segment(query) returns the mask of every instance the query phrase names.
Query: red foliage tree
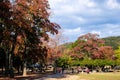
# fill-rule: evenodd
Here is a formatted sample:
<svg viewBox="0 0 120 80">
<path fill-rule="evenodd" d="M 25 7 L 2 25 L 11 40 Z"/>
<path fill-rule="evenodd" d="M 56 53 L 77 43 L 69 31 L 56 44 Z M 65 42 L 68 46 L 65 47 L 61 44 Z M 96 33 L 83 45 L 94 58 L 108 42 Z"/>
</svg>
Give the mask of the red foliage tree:
<svg viewBox="0 0 120 80">
<path fill-rule="evenodd" d="M 93 34 L 89 33 L 87 34 L 82 36 L 78 38 L 77 44 L 78 45 L 74 47 L 72 52 L 75 54 L 78 54 L 76 55 L 80 57 L 78 58 L 82 58 L 85 57 L 95 59 L 99 58 L 100 60 L 100 58 L 103 59 L 107 59 L 105 58 L 109 59 L 112 58 L 113 54 L 114 54 L 113 49 L 109 46 L 104 46 L 104 40 L 100 39 L 99 39 L 97 34 Z"/>
<path fill-rule="evenodd" d="M 1 0 L 0 3 L 0 21 L 2 25 L 3 27 L 2 33 L 1 31 L 0 35 L 0 41 L 2 45 L 3 46 L 4 46 L 5 51 L 7 51 L 13 55 L 14 54 L 23 53 L 25 53 L 21 55 L 25 56 L 22 58 L 26 59 L 25 55 L 27 54 L 27 56 L 31 55 L 36 56 L 43 55 L 47 55 L 45 54 L 29 54 L 28 55 L 27 50 L 31 51 L 31 49 L 36 48 L 40 51 L 38 52 L 48 51 L 45 49 L 41 49 L 40 45 L 38 44 L 42 44 L 42 41 L 39 39 L 42 37 L 46 40 L 48 40 L 49 36 L 48 33 L 57 34 L 60 27 L 60 26 L 55 23 L 52 23 L 49 19 L 50 14 L 48 10 L 49 10 L 49 5 L 47 0 L 14 0 L 16 1 L 11 3 L 10 0 Z M 37 48 L 39 45 L 39 49 Z M 43 59 L 44 60 L 42 56 L 41 59 Z M 1 30 L 1 28 L 0 29 Z"/>
<path fill-rule="evenodd" d="M 56 33 L 58 33 L 59 25 L 58 25 L 55 23 L 50 22 L 49 18 L 50 14 L 48 11 L 49 9 L 49 5 L 47 0 L 14 0 L 16 1 L 12 3 L 8 0 L 4 0 L 0 2 L 0 17 L 2 25 L 4 25 L 4 29 L 3 31 L 4 35 L 3 36 L 4 38 L 1 39 L 3 42 L 9 43 L 9 41 L 13 42 L 14 43 L 12 49 L 14 53 L 15 47 L 18 43 L 19 46 L 23 45 L 25 46 L 24 48 L 25 50 L 25 47 L 34 47 L 38 45 L 38 44 L 42 42 L 41 40 L 40 42 L 40 37 L 44 37 L 45 40 L 48 40 L 49 37 L 47 32 L 49 32 L 53 34 Z M 11 33 L 13 33 L 15 34 L 13 39 L 11 41 Z M 0 34 L 2 35 L 2 33 Z M 13 40 L 14 38 L 14 42 Z"/>
</svg>

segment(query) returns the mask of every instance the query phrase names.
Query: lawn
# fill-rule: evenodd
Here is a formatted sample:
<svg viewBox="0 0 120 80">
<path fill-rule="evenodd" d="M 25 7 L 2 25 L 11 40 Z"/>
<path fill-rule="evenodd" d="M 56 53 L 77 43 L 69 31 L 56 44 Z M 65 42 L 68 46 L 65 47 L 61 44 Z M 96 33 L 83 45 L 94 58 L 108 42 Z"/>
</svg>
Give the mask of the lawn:
<svg viewBox="0 0 120 80">
<path fill-rule="evenodd" d="M 82 73 L 84 74 L 79 74 L 81 80 L 83 79 L 84 80 L 120 80 L 120 72 L 112 72 L 110 73 L 92 73 L 88 74 Z"/>
</svg>

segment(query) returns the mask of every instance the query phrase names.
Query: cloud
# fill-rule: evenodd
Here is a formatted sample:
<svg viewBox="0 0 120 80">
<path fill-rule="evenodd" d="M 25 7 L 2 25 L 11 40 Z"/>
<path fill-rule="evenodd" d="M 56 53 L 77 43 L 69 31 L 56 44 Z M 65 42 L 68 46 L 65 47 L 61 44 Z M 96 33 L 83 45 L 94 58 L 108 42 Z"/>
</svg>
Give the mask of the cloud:
<svg viewBox="0 0 120 80">
<path fill-rule="evenodd" d="M 79 26 L 78 28 L 72 29 L 64 29 L 64 34 L 67 35 L 76 35 L 81 33 L 81 30 Z"/>
<path fill-rule="evenodd" d="M 100 35 L 102 33 L 100 31 L 96 31 L 94 30 L 89 33 L 91 33 Z"/>
<path fill-rule="evenodd" d="M 115 36 L 119 36 L 120 32 L 119 34 L 120 28 L 120 24 L 103 24 L 99 25 L 94 25 L 88 26 L 88 27 L 83 29 L 84 32 L 82 33 L 85 34 L 89 32 L 92 33 L 96 33 L 100 35 L 101 39 L 102 37 Z M 96 28 L 95 29 L 95 27 L 96 27 Z"/>
<path fill-rule="evenodd" d="M 119 36 L 120 32 L 119 34 L 120 29 L 118 28 L 120 28 L 120 24 L 106 24 L 102 25 L 98 25 L 104 28 L 100 30 L 101 32 L 101 37 L 114 36 Z"/>
<path fill-rule="evenodd" d="M 107 4 L 108 8 L 113 9 L 120 9 L 120 4 L 116 1 L 118 0 L 108 0 Z"/>
<path fill-rule="evenodd" d="M 75 40 L 79 36 L 82 34 L 85 34 L 90 32 L 94 33 L 98 33 L 101 37 L 114 36 L 119 35 L 120 33 L 120 19 L 119 15 L 120 11 L 120 0 L 72 0 L 74 1 L 66 0 L 49 0 L 52 13 L 50 18 L 51 20 L 52 21 L 58 23 L 64 30 L 64 34 L 70 37 L 70 41 L 73 41 L 73 39 Z"/>
</svg>

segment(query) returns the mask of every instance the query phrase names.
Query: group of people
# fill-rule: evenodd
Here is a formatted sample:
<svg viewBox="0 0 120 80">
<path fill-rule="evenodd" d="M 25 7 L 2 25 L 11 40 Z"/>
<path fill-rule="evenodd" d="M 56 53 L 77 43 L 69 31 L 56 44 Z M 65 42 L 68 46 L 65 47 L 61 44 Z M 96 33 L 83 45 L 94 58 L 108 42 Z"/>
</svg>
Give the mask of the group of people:
<svg viewBox="0 0 120 80">
<path fill-rule="evenodd" d="M 58 67 L 57 69 L 57 73 L 63 73 L 61 74 L 66 73 L 65 70 L 70 73 L 75 73 L 86 72 L 88 75 L 90 72 L 89 68 L 84 68 L 78 67 L 76 68 L 72 67 L 71 69 L 67 69 Z"/>
<path fill-rule="evenodd" d="M 79 67 L 75 68 L 72 68 L 72 73 L 75 73 L 76 70 L 77 73 L 84 72 L 85 72 L 89 74 L 90 72 L 89 68 L 84 68 Z"/>
</svg>

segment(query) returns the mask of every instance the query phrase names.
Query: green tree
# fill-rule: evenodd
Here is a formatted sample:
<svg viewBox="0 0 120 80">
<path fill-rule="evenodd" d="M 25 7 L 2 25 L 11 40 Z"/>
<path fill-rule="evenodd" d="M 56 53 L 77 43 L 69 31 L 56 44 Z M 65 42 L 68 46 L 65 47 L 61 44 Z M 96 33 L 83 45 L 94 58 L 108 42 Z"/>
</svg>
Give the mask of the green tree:
<svg viewBox="0 0 120 80">
<path fill-rule="evenodd" d="M 120 65 L 120 47 L 119 45 L 118 49 L 115 50 L 115 55 L 114 56 L 118 65 Z"/>
<path fill-rule="evenodd" d="M 64 56 L 57 59 L 57 67 L 62 67 L 66 68 L 70 66 L 71 66 L 72 62 L 72 58 L 68 56 Z"/>
<path fill-rule="evenodd" d="M 118 49 L 115 50 L 115 57 L 118 59 L 120 59 L 120 47 L 119 45 Z"/>
</svg>

